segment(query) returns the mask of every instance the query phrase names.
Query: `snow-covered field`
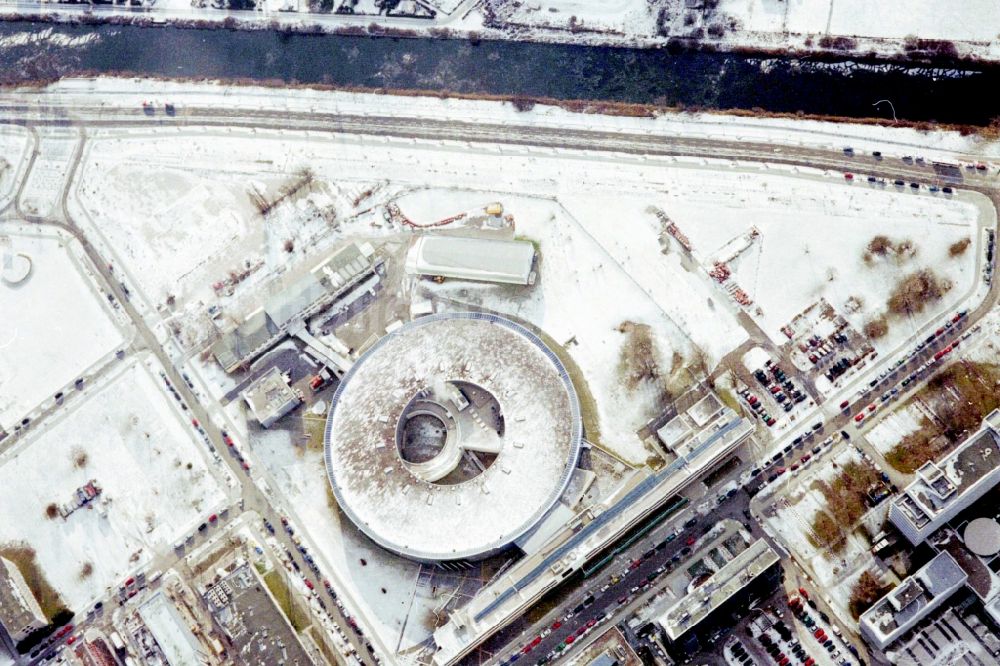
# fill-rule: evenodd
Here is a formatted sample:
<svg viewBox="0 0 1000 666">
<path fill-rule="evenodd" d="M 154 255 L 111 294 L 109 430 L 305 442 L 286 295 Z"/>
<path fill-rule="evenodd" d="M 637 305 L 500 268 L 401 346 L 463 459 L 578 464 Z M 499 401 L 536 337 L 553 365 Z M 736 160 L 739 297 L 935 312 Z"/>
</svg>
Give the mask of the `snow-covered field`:
<svg viewBox="0 0 1000 666">
<path fill-rule="evenodd" d="M 93 280 L 91 268 L 77 242 L 64 234 L 35 226 L 0 224 L 0 253 L 27 254 L 32 262 L 31 274 L 15 287 L 0 283 L 0 352 L 0 426 L 9 430 L 38 405 L 114 352 L 124 339 L 121 330 L 123 318 L 113 311 Z"/>
<path fill-rule="evenodd" d="M 699 348 L 709 369 L 747 338 L 730 297 L 704 274 L 712 259 L 735 238 L 755 228 L 761 235 L 730 263 L 734 280 L 755 302 L 748 310 L 775 341 L 785 342 L 778 329 L 822 296 L 859 328 L 883 312 L 888 294 L 902 276 L 928 266 L 954 285 L 943 300 L 907 321 L 890 320 L 890 333 L 876 343 L 880 351 L 891 350 L 929 319 L 956 306 L 974 284 L 976 250 L 950 260 L 947 245 L 974 233 L 977 210 L 973 199 L 904 192 L 846 181 L 838 174 L 739 164 L 502 146 L 336 135 L 327 138 L 235 130 L 94 135 L 70 209 L 83 211 L 93 233 L 152 303 L 175 294 L 179 307 L 204 307 L 217 301 L 210 285 L 236 268 L 261 264 L 231 302 L 236 322 L 259 305 L 259 287 L 265 276 L 300 267 L 334 239 L 404 233 L 382 221 L 383 203 L 400 195 L 400 208 L 418 222 L 430 222 L 495 201 L 516 201 L 515 233 L 542 242 L 542 279 L 529 300 L 520 297 L 507 305 L 492 297 L 490 308 L 522 315 L 561 343 L 578 338 L 568 349 L 592 383 L 614 450 L 633 463 L 647 457 L 633 431 L 653 414 L 647 396 L 615 396 L 615 373 L 622 335 L 612 329 L 629 319 L 654 326 L 666 367 L 675 351 L 688 363 Z M 310 193 L 281 205 L 265 220 L 251 204 L 250 191 L 274 192 L 305 166 L 316 176 Z M 906 262 L 863 260 L 865 246 L 876 233 L 916 242 L 917 254 Z M 653 208 L 662 210 L 692 240 L 695 261 L 666 234 Z M 503 104 L 468 107 L 504 117 Z M 587 122 L 616 124 L 637 119 L 596 118 Z M 615 288 L 594 273 L 610 270 Z M 292 238 L 295 253 L 281 249 Z M 586 368 L 602 367 L 603 377 Z M 847 302 L 863 304 L 849 312 Z M 538 122 L 556 122 L 543 114 Z"/>
<path fill-rule="evenodd" d="M 661 47 L 671 38 L 689 38 L 723 48 L 835 52 L 839 54 L 906 56 L 908 40 L 917 39 L 954 41 L 958 53 L 994 61 L 1000 58 L 996 26 L 1000 23 L 1000 8 L 991 0 L 972 0 L 943 7 L 934 0 L 787 0 L 721 0 L 717 6 L 699 3 L 690 8 L 686 0 L 494 0 L 476 4 L 470 0 L 430 0 L 438 10 L 435 20 L 398 15 L 426 15 L 425 3 L 403 0 L 388 17 L 374 0 L 335 0 L 333 7 L 352 6 L 356 14 L 310 13 L 307 0 L 258 0 L 258 11 L 229 13 L 186 0 L 158 0 L 143 9 L 164 21 L 223 21 L 228 18 L 251 25 L 265 23 L 286 28 L 357 29 L 371 24 L 428 37 L 440 37 L 443 29 L 452 37 L 652 47 Z M 0 45 L 51 44 L 71 47 L 102 39 L 96 32 L 76 37 L 44 29 L 10 33 L 0 40 Z M 0 0 L 0 14 L 78 15 L 82 8 L 72 4 Z M 109 6 L 104 15 L 129 15 L 129 8 Z"/>
<path fill-rule="evenodd" d="M 691 171 L 681 173 L 682 184 L 667 191 L 663 207 L 704 257 L 710 257 L 731 240 L 754 227 L 761 233 L 749 248 L 729 263 L 734 279 L 763 312 L 755 317 L 768 335 L 778 344 L 788 341 L 779 329 L 823 296 L 858 329 L 884 311 L 889 294 L 903 276 L 926 267 L 954 284 L 944 299 L 906 321 L 890 320 L 889 334 L 874 343 L 879 351 L 893 350 L 929 319 L 954 307 L 974 285 L 976 252 L 971 248 L 959 258 L 948 258 L 948 245 L 967 237 L 978 241 L 976 206 L 968 202 L 923 195 L 830 179 L 790 178 L 786 175 L 740 174 L 725 169 L 707 181 Z M 916 256 L 906 261 L 877 258 L 868 264 L 864 260 L 865 248 L 877 233 L 898 242 L 908 238 L 916 244 Z M 848 311 L 847 302 L 856 297 L 864 304 L 858 311 Z"/>
<path fill-rule="evenodd" d="M 4 206 L 12 195 L 17 177 L 25 151 L 29 145 L 28 136 L 24 129 L 16 126 L 6 125 L 0 127 L 0 207 Z"/>
<path fill-rule="evenodd" d="M 635 40 L 643 44 L 661 43 L 669 37 L 694 37 L 733 47 L 784 48 L 791 47 L 808 50 L 824 46 L 819 40 L 823 37 L 843 37 L 856 39 L 853 49 L 860 52 L 869 49 L 885 54 L 901 53 L 906 37 L 959 42 L 960 50 L 990 58 L 1000 55 L 996 29 L 1000 22 L 1000 8 L 990 0 L 976 0 L 944 8 L 933 0 L 885 0 L 875 3 L 864 0 L 721 0 L 714 9 L 704 8 L 702 2 L 688 7 L 685 0 L 615 0 L 607 3 L 594 0 L 535 0 L 524 2 L 509 0 L 492 0 L 491 5 L 500 22 L 527 28 L 529 39 L 567 41 L 572 34 L 576 41 L 622 42 Z"/>
<path fill-rule="evenodd" d="M 915 404 L 908 402 L 883 418 L 864 435 L 866 439 L 880 454 L 885 455 L 905 437 L 920 429 L 920 421 L 923 415 Z"/>
<path fill-rule="evenodd" d="M 160 553 L 172 551 L 174 542 L 193 529 L 227 500 L 224 491 L 205 461 L 206 451 L 189 423 L 165 392 L 153 361 L 133 359 L 122 364 L 112 375 L 91 389 L 86 401 L 39 426 L 0 460 L 0 504 L 5 518 L 0 523 L 0 543 L 24 543 L 35 550 L 41 570 L 71 609 L 80 610 Z M 64 518 L 46 518 L 47 505 L 69 503 L 77 489 L 93 479 L 104 491 L 98 500 Z M 93 567 L 90 574 L 81 573 L 87 563 Z"/>
</svg>

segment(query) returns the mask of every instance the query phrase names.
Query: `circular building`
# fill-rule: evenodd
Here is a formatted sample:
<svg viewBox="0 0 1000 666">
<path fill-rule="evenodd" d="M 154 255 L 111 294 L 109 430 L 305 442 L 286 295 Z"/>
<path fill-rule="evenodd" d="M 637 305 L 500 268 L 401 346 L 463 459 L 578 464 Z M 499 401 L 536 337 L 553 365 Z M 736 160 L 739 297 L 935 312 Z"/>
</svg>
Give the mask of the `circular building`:
<svg viewBox="0 0 1000 666">
<path fill-rule="evenodd" d="M 32 269 L 32 262 L 28 254 L 21 253 L 7 254 L 0 255 L 0 281 L 12 286 L 24 282 L 30 274 Z"/>
<path fill-rule="evenodd" d="M 964 540 L 968 549 L 978 555 L 985 557 L 991 557 L 1000 552 L 1000 525 L 995 520 L 988 518 L 976 518 L 968 523 L 964 532 Z"/>
<path fill-rule="evenodd" d="M 462 313 L 427 316 L 405 325 L 382 339 L 362 355 L 342 380 L 333 397 L 327 420 L 325 442 L 326 469 L 339 506 L 363 532 L 383 547 L 405 557 L 423 561 L 484 558 L 503 549 L 537 525 L 564 492 L 577 461 L 583 438 L 578 398 L 564 366 L 536 335 L 507 319 L 488 314 Z"/>
</svg>

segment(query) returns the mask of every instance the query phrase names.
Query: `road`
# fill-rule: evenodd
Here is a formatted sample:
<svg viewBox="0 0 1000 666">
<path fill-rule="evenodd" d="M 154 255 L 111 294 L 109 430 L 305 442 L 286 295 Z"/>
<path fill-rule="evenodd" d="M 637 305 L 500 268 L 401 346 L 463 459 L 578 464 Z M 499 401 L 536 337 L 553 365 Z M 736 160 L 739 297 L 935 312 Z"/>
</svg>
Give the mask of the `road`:
<svg viewBox="0 0 1000 666">
<path fill-rule="evenodd" d="M 206 430 L 212 444 L 240 481 L 246 510 L 256 511 L 276 525 L 280 524 L 280 514 L 233 457 L 227 455 L 221 434 L 139 313 L 129 301 L 105 260 L 76 226 L 66 210 L 66 201 L 88 128 L 234 127 L 382 136 L 416 140 L 462 142 L 474 144 L 529 146 L 542 151 L 568 150 L 591 151 L 614 157 L 676 156 L 749 161 L 842 171 L 921 184 L 919 196 L 926 195 L 926 185 L 953 183 L 928 167 L 895 159 L 845 155 L 838 146 L 776 145 L 760 141 L 706 136 L 676 136 L 626 130 L 609 131 L 593 128 L 573 128 L 387 116 L 326 113 L 312 110 L 234 108 L 220 98 L 219 105 L 186 106 L 180 102 L 176 116 L 164 116 L 160 110 L 149 115 L 133 104 L 91 103 L 61 104 L 48 97 L 15 91 L 0 102 L 0 122 L 31 127 L 52 126 L 80 126 L 83 136 L 68 176 L 62 199 L 62 219 L 27 219 L 58 226 L 78 238 L 112 293 L 116 296 L 135 325 L 142 343 L 158 357 L 172 382 Z M 675 542 L 643 563 L 621 581 L 599 595 L 587 610 L 548 636 L 535 650 L 544 654 L 582 624 L 615 609 L 619 596 L 668 560 L 683 546 Z M 965 171 L 959 188 L 983 192 L 996 206 L 995 178 L 980 171 Z M 967 316 L 970 326 L 995 304 L 999 287 L 993 285 L 986 300 Z M 522 633 L 513 626 L 501 631 L 490 644 L 515 643 Z M 823 431 L 839 430 L 847 424 L 850 414 L 828 415 Z M 294 545 L 280 530 L 277 537 L 288 550 L 297 555 Z M 644 542 L 628 552 L 642 552 L 647 546 Z M 347 629 L 357 649 L 363 646 Z M 371 665 L 364 648 L 357 651 Z M 854 187 L 871 186 L 855 180 Z"/>
<path fill-rule="evenodd" d="M 692 516 L 691 511 L 682 511 L 650 532 L 589 578 L 538 621 L 532 624 L 522 618 L 501 630 L 482 647 L 480 663 L 471 657 L 466 661 L 473 663 L 499 664 L 548 629 L 552 629 L 528 654 L 534 663 L 565 642 L 567 637 L 579 638 L 579 633 L 592 620 L 598 621 L 598 627 L 605 628 L 630 616 L 662 588 L 662 578 L 679 569 L 693 554 L 688 541 L 702 536 L 723 519 L 731 519 L 746 526 L 754 538 L 763 538 L 772 544 L 770 537 L 762 531 L 757 523 L 747 518 L 750 497 L 745 491 L 741 491 L 705 515 Z M 678 536 L 661 548 L 657 548 L 669 534 L 678 532 Z M 714 502 L 714 496 L 708 496 L 707 501 Z M 618 582 L 612 582 L 614 576 L 619 576 Z M 557 620 L 561 626 L 553 628 Z"/>
</svg>

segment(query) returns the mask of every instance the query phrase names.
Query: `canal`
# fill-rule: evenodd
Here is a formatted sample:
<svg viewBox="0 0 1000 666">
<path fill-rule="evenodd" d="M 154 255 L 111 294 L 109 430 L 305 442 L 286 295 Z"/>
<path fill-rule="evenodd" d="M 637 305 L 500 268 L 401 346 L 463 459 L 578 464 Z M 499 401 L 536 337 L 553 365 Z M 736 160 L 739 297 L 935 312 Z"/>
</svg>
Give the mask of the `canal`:
<svg viewBox="0 0 1000 666">
<path fill-rule="evenodd" d="M 0 24 L 0 79 L 8 83 L 52 78 L 86 72 L 94 73 L 315 83 L 372 88 L 408 89 L 640 103 L 726 109 L 746 109 L 852 117 L 892 117 L 892 107 L 900 119 L 986 125 L 1000 112 L 987 91 L 1000 88 L 1000 67 L 986 65 L 949 69 L 850 60 L 828 61 L 703 52 L 670 53 L 665 49 L 637 49 L 503 41 L 472 42 L 458 39 L 419 39 L 194 28 L 105 24 L 94 26 L 5 21 Z"/>
</svg>

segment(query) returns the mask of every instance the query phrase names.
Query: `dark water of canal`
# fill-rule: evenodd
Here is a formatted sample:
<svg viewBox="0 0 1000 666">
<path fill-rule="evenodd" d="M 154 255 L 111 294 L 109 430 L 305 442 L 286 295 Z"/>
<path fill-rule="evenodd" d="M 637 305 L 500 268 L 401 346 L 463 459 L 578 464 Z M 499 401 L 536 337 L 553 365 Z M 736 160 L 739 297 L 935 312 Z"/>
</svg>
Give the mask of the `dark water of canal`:
<svg viewBox="0 0 1000 666">
<path fill-rule="evenodd" d="M 693 106 L 747 109 L 857 117 L 892 117 L 889 104 L 873 105 L 881 99 L 891 100 L 898 118 L 984 125 L 1000 114 L 1000 110 L 987 91 L 1000 89 L 1000 67 L 992 66 L 954 70 L 848 61 L 834 62 L 727 54 L 551 44 L 443 39 L 415 39 L 194 28 L 107 25 L 91 26 L 25 22 L 0 23 L 0 79 L 8 82 L 62 76 L 83 71 L 163 76 L 294 81 L 377 88 L 414 89 Z"/>
</svg>

